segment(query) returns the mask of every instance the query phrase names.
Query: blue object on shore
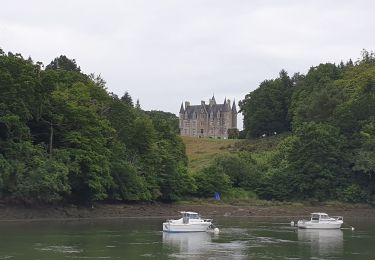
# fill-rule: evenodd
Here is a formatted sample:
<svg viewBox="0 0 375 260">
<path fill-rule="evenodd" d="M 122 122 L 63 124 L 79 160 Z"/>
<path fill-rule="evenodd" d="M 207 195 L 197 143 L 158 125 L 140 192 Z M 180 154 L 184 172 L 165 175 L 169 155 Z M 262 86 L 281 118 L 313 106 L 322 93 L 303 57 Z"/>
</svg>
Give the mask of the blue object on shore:
<svg viewBox="0 0 375 260">
<path fill-rule="evenodd" d="M 220 193 L 219 192 L 215 192 L 214 195 L 214 199 L 216 200 L 220 200 Z"/>
</svg>

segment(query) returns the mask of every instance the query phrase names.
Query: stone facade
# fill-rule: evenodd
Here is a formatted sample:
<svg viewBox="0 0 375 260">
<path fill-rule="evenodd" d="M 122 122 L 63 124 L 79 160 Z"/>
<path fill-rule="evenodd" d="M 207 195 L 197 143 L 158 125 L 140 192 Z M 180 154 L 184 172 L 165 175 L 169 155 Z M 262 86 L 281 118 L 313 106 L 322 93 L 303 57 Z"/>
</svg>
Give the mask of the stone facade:
<svg viewBox="0 0 375 260">
<path fill-rule="evenodd" d="M 223 104 L 217 104 L 214 96 L 209 100 L 209 104 L 205 104 L 205 101 L 201 101 L 201 105 L 190 105 L 190 102 L 185 102 L 185 108 L 182 103 L 179 114 L 179 122 L 180 134 L 183 136 L 190 136 L 202 138 L 203 137 L 227 139 L 228 137 L 228 129 L 233 128 L 237 128 L 237 109 L 234 101 L 231 107 L 230 100 L 225 99 Z"/>
</svg>

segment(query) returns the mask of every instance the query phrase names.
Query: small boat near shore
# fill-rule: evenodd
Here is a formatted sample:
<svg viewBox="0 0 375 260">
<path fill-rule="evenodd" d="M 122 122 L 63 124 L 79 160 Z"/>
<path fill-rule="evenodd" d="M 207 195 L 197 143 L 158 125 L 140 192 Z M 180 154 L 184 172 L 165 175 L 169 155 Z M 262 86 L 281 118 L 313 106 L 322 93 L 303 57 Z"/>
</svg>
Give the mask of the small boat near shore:
<svg viewBox="0 0 375 260">
<path fill-rule="evenodd" d="M 343 223 L 343 218 L 342 216 L 338 216 L 330 217 L 328 214 L 319 212 L 317 213 L 311 213 L 311 217 L 310 220 L 299 220 L 296 225 L 298 228 L 307 229 L 340 229 Z"/>
<path fill-rule="evenodd" d="M 174 220 L 167 220 L 167 221 L 163 223 L 163 231 L 166 232 L 205 232 L 210 230 L 213 229 L 212 219 L 205 219 L 201 218 L 199 214 L 196 212 L 187 211 L 186 211 L 179 212 L 183 215 L 180 219 Z M 217 231 L 218 233 L 218 229 L 216 227 Z"/>
</svg>

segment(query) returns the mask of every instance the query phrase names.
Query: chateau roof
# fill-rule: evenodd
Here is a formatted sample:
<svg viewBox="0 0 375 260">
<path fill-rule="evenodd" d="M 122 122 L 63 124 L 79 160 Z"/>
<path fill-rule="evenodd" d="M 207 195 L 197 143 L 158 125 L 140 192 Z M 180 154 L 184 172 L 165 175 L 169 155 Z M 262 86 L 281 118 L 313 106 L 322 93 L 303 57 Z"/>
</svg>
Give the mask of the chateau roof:
<svg viewBox="0 0 375 260">
<path fill-rule="evenodd" d="M 184 113 L 185 111 L 183 105 L 183 103 L 181 103 L 181 106 L 179 114 L 180 113 Z"/>
<path fill-rule="evenodd" d="M 217 115 L 217 113 L 224 112 L 229 112 L 230 110 L 230 105 L 224 104 L 205 105 L 207 104 L 203 105 L 199 105 L 189 106 L 185 108 L 186 113 L 188 114 L 188 118 L 191 119 L 193 118 L 193 114 L 196 113 L 198 114 L 201 113 L 201 109 L 205 110 L 204 111 L 204 113 L 206 113 L 210 116 L 212 111 L 214 117 L 218 116 Z"/>
</svg>

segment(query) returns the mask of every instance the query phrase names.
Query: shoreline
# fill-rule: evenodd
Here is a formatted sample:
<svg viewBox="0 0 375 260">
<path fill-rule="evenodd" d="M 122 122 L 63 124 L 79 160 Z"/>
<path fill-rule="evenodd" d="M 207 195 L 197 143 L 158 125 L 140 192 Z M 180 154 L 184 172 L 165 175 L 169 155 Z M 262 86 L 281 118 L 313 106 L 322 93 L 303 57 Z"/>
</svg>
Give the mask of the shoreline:
<svg viewBox="0 0 375 260">
<path fill-rule="evenodd" d="M 136 204 L 107 204 L 103 203 L 97 204 L 93 208 L 72 205 L 60 206 L 28 206 L 0 204 L 0 222 L 31 221 L 43 221 L 96 220 L 126 219 L 147 218 L 173 218 L 178 217 L 180 211 L 195 211 L 206 217 L 236 217 L 259 218 L 300 218 L 309 216 L 313 212 L 325 212 L 331 215 L 339 215 L 345 218 L 375 218 L 375 207 L 370 205 L 354 204 L 312 206 L 298 205 L 252 205 L 249 203 L 240 205 L 236 205 L 223 203 L 212 203 L 208 202 L 202 203 L 192 202 L 184 203 L 158 203 L 146 204 L 142 203 Z"/>
</svg>

